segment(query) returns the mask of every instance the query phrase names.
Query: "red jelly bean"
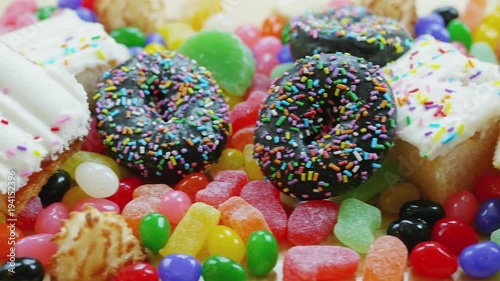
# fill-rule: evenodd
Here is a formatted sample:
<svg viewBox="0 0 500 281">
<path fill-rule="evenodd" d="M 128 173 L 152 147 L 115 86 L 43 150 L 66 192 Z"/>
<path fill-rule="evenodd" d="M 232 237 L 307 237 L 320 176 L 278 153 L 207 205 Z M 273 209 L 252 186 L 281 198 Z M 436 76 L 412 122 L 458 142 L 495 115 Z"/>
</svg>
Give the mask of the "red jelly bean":
<svg viewBox="0 0 500 281">
<path fill-rule="evenodd" d="M 445 218 L 440 220 L 434 225 L 432 233 L 432 240 L 437 242 L 441 244 L 451 251 L 454 254 L 458 256 L 462 251 L 465 248 L 478 242 L 478 235 L 474 229 L 470 225 L 465 223 L 458 220 L 447 218 Z"/>
<path fill-rule="evenodd" d="M 500 175 L 496 174 L 484 174 L 476 181 L 475 188 L 475 193 L 477 198 L 479 202 L 483 202 L 489 199 L 496 198 L 500 198 Z"/>
<path fill-rule="evenodd" d="M 122 210 L 128 202 L 130 202 L 133 198 L 133 193 L 136 188 L 142 185 L 142 184 L 141 180 L 135 177 L 128 177 L 130 178 L 125 178 L 120 180 L 119 186 L 117 192 L 113 195 L 109 197 L 105 198 L 108 200 L 113 202 L 117 204 L 120 210 Z"/>
<path fill-rule="evenodd" d="M 114 277 L 113 281 L 159 281 L 159 276 L 157 270 L 151 264 L 147 263 L 140 263 L 131 265 L 124 268 Z"/>
<path fill-rule="evenodd" d="M 272 36 L 277 38 L 281 38 L 281 34 L 283 29 L 287 23 L 287 22 L 286 18 L 276 14 L 271 14 L 270 16 L 266 18 L 262 25 L 262 30 L 261 32 L 262 36 Z"/>
<path fill-rule="evenodd" d="M 37 218 L 39 213 L 43 210 L 43 206 L 40 198 L 38 197 L 34 197 L 29 200 L 25 206 L 25 207 L 22 212 L 19 213 L 17 217 L 16 227 L 18 227 L 23 230 L 32 230 L 34 227 Z"/>
<path fill-rule="evenodd" d="M 440 278 L 448 278 L 456 272 L 458 268 L 458 260 L 456 256 L 440 243 L 432 241 L 428 241 L 417 244 L 410 253 L 410 262 L 413 267 L 414 272 L 425 277 Z"/>
<path fill-rule="evenodd" d="M 469 224 L 473 222 L 475 218 L 479 205 L 475 196 L 475 195 L 468 191 L 461 191 L 452 195 L 444 202 L 443 207 L 445 209 L 445 213 L 446 217 L 459 220 Z"/>
<path fill-rule="evenodd" d="M 209 181 L 207 177 L 204 174 L 200 173 L 195 173 L 188 175 L 185 177 L 178 183 L 174 186 L 174 190 L 176 190 L 184 192 L 190 198 L 191 202 L 195 202 L 196 198 L 196 193 L 201 190 L 205 188 L 208 185 Z"/>
</svg>

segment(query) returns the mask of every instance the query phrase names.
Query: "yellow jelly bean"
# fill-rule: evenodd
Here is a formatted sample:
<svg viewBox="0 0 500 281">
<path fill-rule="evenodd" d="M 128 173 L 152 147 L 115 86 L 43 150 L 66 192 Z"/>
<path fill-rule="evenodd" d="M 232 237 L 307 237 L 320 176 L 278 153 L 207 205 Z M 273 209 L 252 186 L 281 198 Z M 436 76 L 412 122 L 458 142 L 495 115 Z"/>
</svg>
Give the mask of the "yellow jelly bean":
<svg viewBox="0 0 500 281">
<path fill-rule="evenodd" d="M 210 170 L 210 174 L 213 178 L 218 172 L 226 170 L 245 170 L 244 162 L 243 157 L 243 153 L 237 149 L 230 148 L 223 150 L 219 159 L 217 163 L 213 164 Z"/>
<path fill-rule="evenodd" d="M 188 0 L 184 2 L 184 7 L 183 11 L 185 11 L 189 14 L 184 15 L 184 20 L 187 24 L 191 25 L 193 29 L 197 31 L 201 30 L 205 23 L 208 18 L 215 14 L 223 12 L 222 0 Z"/>
<path fill-rule="evenodd" d="M 245 245 L 243 241 L 239 235 L 233 230 L 226 226 L 220 225 L 211 229 L 207 237 L 207 245 L 208 251 L 211 256 L 217 255 L 218 256 L 223 256 L 237 262 L 241 262 L 245 255 Z"/>
<path fill-rule="evenodd" d="M 78 202 L 85 199 L 92 198 L 84 192 L 79 186 L 75 186 L 71 188 L 65 193 L 65 194 L 62 200 L 62 203 L 70 210 L 74 209 L 74 208 Z"/>
<path fill-rule="evenodd" d="M 500 39 L 500 32 L 497 28 L 492 26 L 485 23 L 482 23 L 473 34 L 473 38 L 474 42 L 484 42 L 488 44 L 493 50 L 496 50 L 497 46 Z"/>
<path fill-rule="evenodd" d="M 6 223 L 6 215 L 2 212 L 0 212 L 0 224 L 2 224 Z"/>
<path fill-rule="evenodd" d="M 144 49 L 145 52 L 149 54 L 154 54 L 158 52 L 161 52 L 166 50 L 165 46 L 159 43 L 149 43 Z"/>
<path fill-rule="evenodd" d="M 161 27 L 160 26 L 159 32 L 164 38 L 169 50 L 175 50 L 179 48 L 184 42 L 188 38 L 195 34 L 195 30 L 189 25 L 185 23 L 177 22 L 171 22 L 173 23 L 168 23 Z"/>
<path fill-rule="evenodd" d="M 379 205 L 382 210 L 388 213 L 393 214 L 398 214 L 401 206 L 405 203 L 414 200 L 420 199 L 420 194 L 418 188 L 412 183 L 403 182 L 401 183 L 397 183 L 393 186 L 385 190 L 381 195 L 379 199 Z"/>
<path fill-rule="evenodd" d="M 246 144 L 243 151 L 244 158 L 245 170 L 248 176 L 249 180 L 260 180 L 264 179 L 264 176 L 259 165 L 258 165 L 257 161 L 253 156 L 254 151 L 253 144 Z"/>
</svg>

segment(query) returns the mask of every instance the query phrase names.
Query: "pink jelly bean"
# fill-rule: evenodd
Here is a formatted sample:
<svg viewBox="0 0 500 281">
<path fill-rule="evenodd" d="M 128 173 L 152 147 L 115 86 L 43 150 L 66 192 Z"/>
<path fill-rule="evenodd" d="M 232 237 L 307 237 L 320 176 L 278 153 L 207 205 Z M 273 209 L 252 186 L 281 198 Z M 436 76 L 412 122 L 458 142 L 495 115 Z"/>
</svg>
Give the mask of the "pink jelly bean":
<svg viewBox="0 0 500 281">
<path fill-rule="evenodd" d="M 38 234 L 36 235 L 28 236 L 23 238 L 17 242 L 15 246 L 16 250 L 16 256 L 20 258 L 21 257 L 31 257 L 36 259 L 40 261 L 44 266 L 48 266 L 50 264 L 52 257 L 57 251 L 57 245 L 51 241 L 54 235 L 50 234 Z"/>
<path fill-rule="evenodd" d="M 459 220 L 468 224 L 471 224 L 474 220 L 479 207 L 479 204 L 474 194 L 468 191 L 461 191 L 452 195 L 444 202 L 443 206 L 447 218 Z"/>
<path fill-rule="evenodd" d="M 241 191 L 240 197 L 252 205 L 262 213 L 271 231 L 277 240 L 282 240 L 285 238 L 287 229 L 287 216 L 280 199 L 280 192 L 271 184 L 263 180 L 255 180 L 246 184 Z"/>
<path fill-rule="evenodd" d="M 288 221 L 288 230 L 287 237 L 289 242 L 295 245 L 312 245 L 317 244 L 325 240 L 332 231 L 337 221 L 339 207 L 336 203 L 328 201 L 310 201 L 300 205 L 294 209 Z"/>
<path fill-rule="evenodd" d="M 281 50 L 283 46 L 280 40 L 280 39 L 277 38 L 273 36 L 266 36 L 259 39 L 252 48 L 252 50 L 256 58 L 260 55 L 268 53 L 275 57 L 277 57 L 278 54 Z"/>
<path fill-rule="evenodd" d="M 161 200 L 159 207 L 159 212 L 167 218 L 170 223 L 174 224 L 178 224 L 182 219 L 191 205 L 192 203 L 188 195 L 181 191 L 175 191 L 175 190 L 166 193 Z"/>
<path fill-rule="evenodd" d="M 235 33 L 247 46 L 251 48 L 259 39 L 260 37 L 260 29 L 256 25 L 248 24 L 244 24 L 236 28 Z"/>
<path fill-rule="evenodd" d="M 266 75 L 270 75 L 272 70 L 278 65 L 281 63 L 279 61 L 275 54 L 265 53 L 263 54 L 256 54 L 256 62 L 257 60 L 256 69 L 257 73 L 261 73 Z"/>
<path fill-rule="evenodd" d="M 101 212 L 108 212 L 112 211 L 113 212 L 120 213 L 120 207 L 114 202 L 106 199 L 98 198 L 88 198 L 83 200 L 82 200 L 76 204 L 73 210 L 79 212 L 83 211 L 86 205 L 87 206 L 91 206 L 100 211 Z"/>
<path fill-rule="evenodd" d="M 43 210 L 43 206 L 40 197 L 37 196 L 30 199 L 25 206 L 25 208 L 18 214 L 16 227 L 17 227 L 24 231 L 28 231 L 33 229 L 37 218 L 39 213 Z"/>
<path fill-rule="evenodd" d="M 41 234 L 46 233 L 50 234 L 54 234 L 60 231 L 61 227 L 62 220 L 69 218 L 69 211 L 63 203 L 53 203 L 41 211 L 38 215 L 35 224 L 34 228 L 36 233 Z"/>
</svg>

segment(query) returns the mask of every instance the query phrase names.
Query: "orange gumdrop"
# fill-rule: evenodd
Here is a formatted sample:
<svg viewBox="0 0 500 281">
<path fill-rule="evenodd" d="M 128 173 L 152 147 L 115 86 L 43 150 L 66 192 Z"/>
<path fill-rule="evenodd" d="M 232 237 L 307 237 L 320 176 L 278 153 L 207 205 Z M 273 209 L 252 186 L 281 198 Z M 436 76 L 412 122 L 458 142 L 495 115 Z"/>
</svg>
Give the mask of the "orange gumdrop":
<svg viewBox="0 0 500 281">
<path fill-rule="evenodd" d="M 166 192 L 170 191 L 173 189 L 171 187 L 165 184 L 146 184 L 138 187 L 134 190 L 133 194 L 133 198 L 138 198 L 142 196 L 150 197 L 155 197 L 159 198 L 163 196 Z"/>
<path fill-rule="evenodd" d="M 132 228 L 134 236 L 139 237 L 139 228 L 142 218 L 148 214 L 158 211 L 161 199 L 159 197 L 151 196 L 141 196 L 134 199 L 128 203 L 124 208 L 122 212 L 122 216 L 124 217 L 128 224 Z"/>
<path fill-rule="evenodd" d="M 254 143 L 253 139 L 255 130 L 255 126 L 248 126 L 250 127 L 246 127 L 239 130 L 232 136 L 231 141 L 231 146 L 241 151 L 243 151 L 245 146 L 248 144 L 252 144 Z"/>
<path fill-rule="evenodd" d="M 459 17 L 473 32 L 480 25 L 484 17 L 486 12 L 486 8 L 488 4 L 488 0 L 469 0 L 465 10 L 464 9 L 464 13 Z"/>
<path fill-rule="evenodd" d="M 382 236 L 375 240 L 366 256 L 363 271 L 363 281 L 376 281 L 380 280 L 389 281 L 398 281 L 403 280 L 407 265 L 408 255 L 408 251 L 404 243 L 398 237 L 388 236 Z"/>
<path fill-rule="evenodd" d="M 281 39 L 281 34 L 283 29 L 286 25 L 287 23 L 287 19 L 277 14 L 272 14 L 268 17 L 267 17 L 263 23 L 261 33 L 262 37 L 267 36 L 273 36 L 279 39 Z"/>
<path fill-rule="evenodd" d="M 185 177 L 178 183 L 174 186 L 174 190 L 182 191 L 182 192 L 186 193 L 191 200 L 191 202 L 196 202 L 196 193 L 201 190 L 205 188 L 208 185 L 209 181 L 207 177 L 204 174 L 200 173 L 195 173 L 188 175 Z"/>
</svg>

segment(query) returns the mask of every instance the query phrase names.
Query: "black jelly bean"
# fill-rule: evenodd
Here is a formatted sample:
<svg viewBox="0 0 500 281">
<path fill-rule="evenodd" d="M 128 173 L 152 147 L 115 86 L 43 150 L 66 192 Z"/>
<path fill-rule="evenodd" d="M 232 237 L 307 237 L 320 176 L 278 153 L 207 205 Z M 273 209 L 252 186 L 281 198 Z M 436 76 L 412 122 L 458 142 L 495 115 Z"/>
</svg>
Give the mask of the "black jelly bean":
<svg viewBox="0 0 500 281">
<path fill-rule="evenodd" d="M 446 6 L 448 7 L 441 7 L 433 11 L 433 13 L 436 13 L 440 15 L 444 20 L 446 26 L 452 20 L 458 18 L 459 16 L 458 10 L 454 7 Z"/>
<path fill-rule="evenodd" d="M 45 271 L 43 266 L 38 260 L 31 258 L 17 258 L 13 261 L 9 261 L 3 264 L 0 268 L 0 281 L 42 281 L 45 275 Z"/>
<path fill-rule="evenodd" d="M 422 242 L 429 241 L 431 238 L 432 229 L 424 221 L 416 219 L 403 219 L 392 222 L 388 227 L 387 234 L 397 237 L 405 244 L 409 251 L 410 251 L 418 244 Z"/>
<path fill-rule="evenodd" d="M 63 170 L 59 170 L 54 174 L 50 177 L 46 184 L 43 186 L 42 190 L 39 195 L 41 199 L 43 207 L 46 207 L 56 202 L 60 202 L 65 194 L 69 189 L 71 184 L 71 180 L 70 176 L 67 172 Z"/>
<path fill-rule="evenodd" d="M 442 206 L 437 203 L 433 201 L 425 200 L 413 200 L 415 201 L 410 201 L 402 205 L 399 212 L 400 219 L 419 219 L 425 221 L 431 229 L 437 221 L 445 217 L 445 212 Z"/>
</svg>

